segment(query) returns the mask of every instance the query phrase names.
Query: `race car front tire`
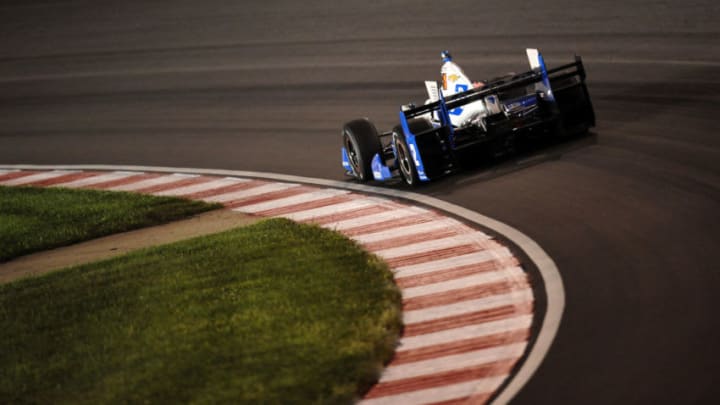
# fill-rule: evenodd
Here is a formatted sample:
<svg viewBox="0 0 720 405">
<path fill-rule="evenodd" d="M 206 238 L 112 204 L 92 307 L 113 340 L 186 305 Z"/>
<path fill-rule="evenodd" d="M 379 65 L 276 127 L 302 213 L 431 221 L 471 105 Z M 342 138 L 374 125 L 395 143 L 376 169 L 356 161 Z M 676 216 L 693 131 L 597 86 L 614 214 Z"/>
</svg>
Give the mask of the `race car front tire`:
<svg viewBox="0 0 720 405">
<path fill-rule="evenodd" d="M 415 186 L 419 184 L 420 181 L 416 167 L 405 137 L 402 127 L 398 126 L 393 129 L 393 142 L 397 156 L 399 169 L 401 176 L 405 183 L 411 186 Z"/>
<path fill-rule="evenodd" d="M 365 182 L 373 179 L 371 163 L 375 154 L 381 152 L 382 148 L 376 128 L 369 120 L 364 118 L 351 121 L 345 124 L 343 131 L 343 145 L 347 152 L 348 158 L 354 175 L 360 182 Z"/>
</svg>

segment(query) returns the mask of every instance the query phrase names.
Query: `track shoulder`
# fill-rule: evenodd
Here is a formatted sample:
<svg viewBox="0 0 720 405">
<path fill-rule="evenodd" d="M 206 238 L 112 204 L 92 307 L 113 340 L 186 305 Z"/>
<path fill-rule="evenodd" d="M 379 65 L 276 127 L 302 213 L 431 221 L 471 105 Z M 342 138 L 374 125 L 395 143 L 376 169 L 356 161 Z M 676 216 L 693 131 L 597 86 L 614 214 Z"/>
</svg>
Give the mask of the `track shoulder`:
<svg viewBox="0 0 720 405">
<path fill-rule="evenodd" d="M 0 184 L 83 187 L 175 195 L 221 202 L 235 211 L 264 216 L 282 216 L 302 222 L 312 222 L 345 234 L 389 262 L 403 293 L 406 331 L 399 344 L 396 359 L 388 365 L 379 382 L 366 396 L 367 404 L 410 401 L 422 392 L 424 400 L 479 400 L 506 403 L 521 389 L 539 366 L 551 345 L 560 323 L 564 305 L 562 281 L 553 260 L 534 241 L 512 227 L 462 207 L 429 196 L 350 183 L 258 172 L 159 167 L 90 165 L 74 166 L 15 165 L 0 167 Z M 98 171 L 98 182 L 93 182 L 92 177 L 78 174 L 86 171 Z M 540 279 L 528 276 L 527 270 L 536 271 Z M 41 172 L 24 175 L 33 170 Z"/>
</svg>

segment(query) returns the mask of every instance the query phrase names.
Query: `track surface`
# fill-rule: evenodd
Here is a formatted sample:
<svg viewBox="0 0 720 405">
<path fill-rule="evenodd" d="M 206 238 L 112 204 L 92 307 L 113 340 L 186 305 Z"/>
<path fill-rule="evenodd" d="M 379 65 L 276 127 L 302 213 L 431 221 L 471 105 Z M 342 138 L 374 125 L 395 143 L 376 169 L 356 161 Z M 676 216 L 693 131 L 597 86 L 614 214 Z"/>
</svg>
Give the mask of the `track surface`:
<svg viewBox="0 0 720 405">
<path fill-rule="evenodd" d="M 716 251 L 720 243 L 720 148 L 717 119 L 720 103 L 719 4 L 710 0 L 691 2 L 640 1 L 621 5 L 603 0 L 582 5 L 565 0 L 542 6 L 521 1 L 436 3 L 427 1 L 331 2 L 264 1 L 251 4 L 227 1 L 124 2 L 46 1 L 27 2 L 7 0 L 0 3 L 0 162 L 7 164 L 135 164 L 255 170 L 339 179 L 339 128 L 344 121 L 360 116 L 371 116 L 382 129 L 393 126 L 399 104 L 425 99 L 421 80 L 438 78 L 441 49 L 450 49 L 472 79 L 526 69 L 523 47 L 540 47 L 550 65 L 567 62 L 575 51 L 584 57 L 599 124 L 591 136 L 546 147 L 446 179 L 419 190 L 497 218 L 533 237 L 556 261 L 566 286 L 566 311 L 558 336 L 542 367 L 516 398 L 516 403 L 706 403 L 720 396 L 715 377 L 720 374 L 720 322 L 717 313 L 720 284 Z"/>
</svg>

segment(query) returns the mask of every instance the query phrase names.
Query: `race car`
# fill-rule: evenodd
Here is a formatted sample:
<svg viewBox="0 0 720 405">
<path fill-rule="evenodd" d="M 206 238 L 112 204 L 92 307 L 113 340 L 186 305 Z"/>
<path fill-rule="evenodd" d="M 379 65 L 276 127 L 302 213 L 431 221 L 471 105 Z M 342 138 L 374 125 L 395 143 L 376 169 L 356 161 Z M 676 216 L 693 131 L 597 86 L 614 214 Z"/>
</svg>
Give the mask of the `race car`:
<svg viewBox="0 0 720 405">
<path fill-rule="evenodd" d="M 577 55 L 574 62 L 548 70 L 538 49 L 526 49 L 531 70 L 518 74 L 512 74 L 485 82 L 471 82 L 447 51 L 442 52 L 441 90 L 435 81 L 425 81 L 429 98 L 423 106 L 403 105 L 399 114 L 399 124 L 389 131 L 380 133 L 369 119 L 363 118 L 345 123 L 342 134 L 342 165 L 348 175 L 362 182 L 374 180 L 383 181 L 398 178 L 412 186 L 441 177 L 458 169 L 460 163 L 500 155 L 512 150 L 515 143 L 525 137 L 543 137 L 586 132 L 595 125 L 595 115 L 585 81 L 586 74 L 581 58 Z"/>
</svg>

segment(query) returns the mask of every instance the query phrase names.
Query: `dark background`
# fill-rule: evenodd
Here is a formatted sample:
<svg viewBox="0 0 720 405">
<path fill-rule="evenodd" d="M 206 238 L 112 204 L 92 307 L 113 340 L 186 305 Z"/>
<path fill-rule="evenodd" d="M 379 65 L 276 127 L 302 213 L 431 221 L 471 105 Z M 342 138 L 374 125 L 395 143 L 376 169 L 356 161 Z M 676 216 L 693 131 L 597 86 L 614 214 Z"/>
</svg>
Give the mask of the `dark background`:
<svg viewBox="0 0 720 405">
<path fill-rule="evenodd" d="M 358 116 L 370 116 L 382 130 L 394 126 L 399 104 L 426 99 L 422 80 L 439 80 L 440 50 L 449 49 L 471 79 L 483 79 L 527 68 L 524 47 L 539 47 L 550 67 L 570 61 L 575 53 L 583 56 L 599 124 L 589 136 L 550 145 L 447 178 L 417 190 L 472 209 L 507 223 L 535 239 L 556 261 L 566 286 L 566 311 L 555 343 L 539 370 L 514 401 L 523 404 L 554 403 L 714 403 L 720 395 L 720 324 L 718 315 L 720 226 L 720 147 L 717 119 L 720 115 L 720 4 L 716 1 L 553 1 L 549 2 L 325 1 L 39 1 L 0 0 L 0 164 L 132 164 L 255 170 L 343 180 L 339 151 L 341 125 Z"/>
</svg>

